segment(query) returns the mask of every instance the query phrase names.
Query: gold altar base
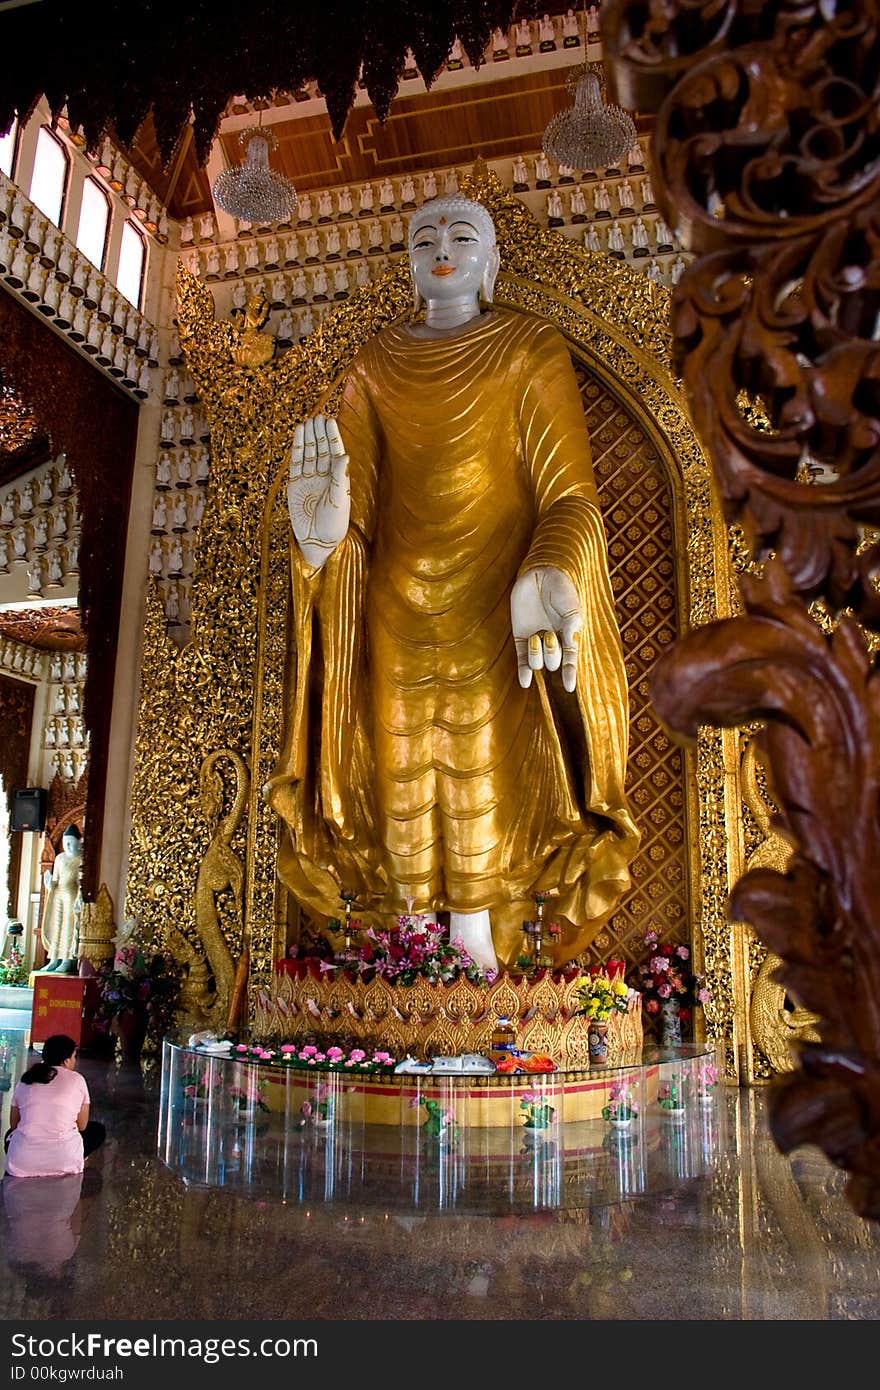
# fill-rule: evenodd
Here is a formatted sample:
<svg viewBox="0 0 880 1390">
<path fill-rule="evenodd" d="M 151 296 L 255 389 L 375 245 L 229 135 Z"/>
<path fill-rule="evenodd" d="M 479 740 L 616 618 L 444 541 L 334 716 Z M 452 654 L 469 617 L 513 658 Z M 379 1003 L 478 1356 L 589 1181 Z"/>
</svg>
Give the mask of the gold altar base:
<svg viewBox="0 0 880 1390">
<path fill-rule="evenodd" d="M 515 1046 L 525 1051 L 545 1054 L 572 1067 L 590 1065 L 586 1018 L 577 1013 L 579 972 L 562 977 L 543 970 L 532 976 L 501 974 L 491 986 L 477 985 L 463 977 L 448 985 L 419 981 L 411 985 L 393 985 L 380 976 L 366 983 L 345 976 L 317 977 L 310 973 L 277 973 L 270 986 L 257 991 L 253 1031 L 259 1038 L 295 1041 L 312 1036 L 342 1036 L 383 1049 L 398 1057 L 409 1055 L 421 1057 L 491 1052 L 493 1034 L 501 1020 L 509 1020 L 516 1028 Z M 608 1065 L 618 1065 L 641 1055 L 643 1036 L 640 995 L 634 995 L 627 1013 L 612 1013 L 608 1026 Z"/>
<path fill-rule="evenodd" d="M 456 1125 L 484 1130 L 486 1151 L 505 1151 L 505 1134 L 523 1129 L 521 1103 L 524 1097 L 540 1093 L 541 1101 L 553 1107 L 559 1122 L 556 1127 L 565 1135 L 565 1147 L 577 1150 L 587 1142 L 574 1125 L 602 1119 L 602 1109 L 608 1102 L 609 1086 L 621 1073 L 605 1074 L 600 1066 L 591 1071 L 512 1076 L 486 1076 L 469 1079 L 429 1077 L 360 1078 L 317 1072 L 314 1076 L 270 1074 L 262 1097 L 272 1112 L 299 1115 L 305 1103 L 316 1113 L 319 1097 L 331 1094 L 336 1123 L 421 1129 L 425 1121 L 424 1102 L 435 1101 L 442 1109 L 453 1108 Z M 627 1059 L 633 1067 L 644 1107 L 658 1100 L 660 1065 L 643 1066 L 640 1055 Z"/>
</svg>

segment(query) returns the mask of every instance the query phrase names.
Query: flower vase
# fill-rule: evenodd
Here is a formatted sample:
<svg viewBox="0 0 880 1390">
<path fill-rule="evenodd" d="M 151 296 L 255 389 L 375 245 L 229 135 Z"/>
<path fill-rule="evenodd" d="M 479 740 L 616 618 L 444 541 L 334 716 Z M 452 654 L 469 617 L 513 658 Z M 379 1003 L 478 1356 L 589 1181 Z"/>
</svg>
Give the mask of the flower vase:
<svg viewBox="0 0 880 1390">
<path fill-rule="evenodd" d="M 588 1050 L 591 1063 L 603 1063 L 607 1061 L 608 1045 L 608 1024 L 591 1021 L 588 1030 Z"/>
<path fill-rule="evenodd" d="M 677 1047 L 681 1045 L 681 1025 L 679 1001 L 675 996 L 663 1001 L 661 1005 L 661 1019 L 662 1031 L 661 1042 L 663 1047 Z"/>
<path fill-rule="evenodd" d="M 632 1116 L 624 1118 L 613 1118 L 608 1121 L 613 1129 L 620 1131 L 629 1130 L 632 1125 Z"/>
<path fill-rule="evenodd" d="M 139 1064 L 147 1030 L 147 1019 L 146 1014 L 134 1009 L 126 1009 L 112 1018 L 110 1022 L 110 1031 L 116 1036 L 122 1060 L 128 1064 Z"/>
</svg>

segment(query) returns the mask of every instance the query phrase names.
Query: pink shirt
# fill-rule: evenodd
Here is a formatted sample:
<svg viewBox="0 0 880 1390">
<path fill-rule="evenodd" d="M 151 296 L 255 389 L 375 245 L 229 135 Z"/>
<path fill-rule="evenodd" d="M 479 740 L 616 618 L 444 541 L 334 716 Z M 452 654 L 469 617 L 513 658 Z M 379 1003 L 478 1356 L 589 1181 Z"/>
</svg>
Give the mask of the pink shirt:
<svg viewBox="0 0 880 1390">
<path fill-rule="evenodd" d="M 15 1177 L 56 1176 L 82 1172 L 84 1165 L 82 1137 L 76 1126 L 76 1119 L 82 1106 L 89 1103 L 89 1092 L 84 1078 L 77 1072 L 59 1066 L 55 1077 L 47 1084 L 34 1083 L 29 1085 L 18 1082 L 11 1101 L 20 1111 L 20 1122 L 12 1134 L 6 1160 L 6 1172 Z"/>
</svg>

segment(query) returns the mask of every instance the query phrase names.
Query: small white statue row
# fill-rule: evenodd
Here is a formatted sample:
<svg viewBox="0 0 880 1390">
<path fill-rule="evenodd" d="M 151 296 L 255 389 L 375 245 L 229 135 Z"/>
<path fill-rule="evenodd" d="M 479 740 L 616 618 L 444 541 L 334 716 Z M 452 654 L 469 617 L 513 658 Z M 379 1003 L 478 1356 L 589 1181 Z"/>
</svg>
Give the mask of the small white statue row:
<svg viewBox="0 0 880 1390">
<path fill-rule="evenodd" d="M 192 406 L 185 402 L 178 407 L 168 407 L 163 410 L 161 419 L 160 440 L 163 448 L 172 447 L 179 443 L 186 445 L 193 444 L 199 439 L 206 439 L 208 433 L 207 426 L 200 417 L 197 422 Z"/>
<path fill-rule="evenodd" d="M 640 216 L 631 223 L 621 223 L 616 218 L 605 224 L 593 223 L 584 231 L 583 244 L 593 251 L 607 250 L 610 254 L 623 255 L 631 252 L 636 259 L 647 256 L 652 249 L 658 253 L 669 253 L 675 249 L 668 227 L 661 221 L 646 224 Z M 606 236 L 606 243 L 604 247 L 600 238 Z M 653 232 L 653 249 L 649 234 Z"/>
<path fill-rule="evenodd" d="M 168 225 L 167 211 L 157 196 L 109 139 L 105 139 L 96 156 L 85 155 L 94 167 L 94 173 L 104 181 L 126 204 L 126 210 L 131 210 L 146 230 L 155 234 L 160 241 L 167 241 Z"/>
<path fill-rule="evenodd" d="M 0 640 L 0 667 L 22 674 L 33 675 L 36 679 L 42 675 L 44 663 L 41 653 L 25 645 L 9 640 Z"/>
<path fill-rule="evenodd" d="M 145 398 L 150 388 L 151 364 L 138 347 L 127 344 L 124 336 L 114 331 L 111 323 L 103 319 L 99 310 L 89 310 L 83 298 L 77 298 L 69 288 L 63 290 L 57 278 L 39 263 L 38 257 L 20 249 L 12 258 L 12 272 L 5 276 L 6 282 L 30 302 L 45 307 L 58 327 L 64 331 L 114 377 L 140 397 Z M 0 274 L 6 265 L 4 254 L 4 234 L 0 230 Z M 147 330 L 145 336 L 149 342 L 151 335 Z M 158 338 L 154 349 L 158 353 Z M 16 267 L 23 273 L 15 273 Z"/>
<path fill-rule="evenodd" d="M 193 486 L 203 487 L 207 485 L 210 468 L 208 449 L 203 445 L 197 445 L 191 449 L 187 446 L 182 446 L 172 458 L 167 449 L 162 449 L 156 467 L 156 489 L 162 491 L 174 487 L 185 490 Z"/>
<path fill-rule="evenodd" d="M 182 625 L 188 622 L 190 614 L 190 603 L 189 584 L 185 581 L 170 579 L 161 582 L 161 593 L 163 605 L 169 625 Z"/>
<path fill-rule="evenodd" d="M 519 192 L 550 187 L 553 180 L 553 169 L 550 161 L 543 152 L 527 162 L 526 158 L 520 155 L 514 159 L 511 171 L 514 191 Z M 630 174 L 641 174 L 645 168 L 645 153 L 640 141 L 637 141 L 627 155 L 627 166 Z M 557 183 L 570 184 L 578 181 L 577 176 L 578 172 L 574 167 L 561 164 L 557 165 Z M 590 179 L 596 178 L 594 171 L 585 171 Z M 528 171 L 531 164 L 533 172 Z"/>
<path fill-rule="evenodd" d="M 73 783 L 78 782 L 87 765 L 88 759 L 88 753 L 86 749 L 63 749 L 54 751 L 51 761 L 53 770 L 64 782 Z"/>
<path fill-rule="evenodd" d="M 78 715 L 82 713 L 82 706 L 84 691 L 84 682 L 80 680 L 53 683 L 50 705 L 51 713 L 58 715 Z"/>
<path fill-rule="evenodd" d="M 141 330 L 146 322 L 141 314 L 101 272 L 14 184 L 4 178 L 0 184 L 0 214 L 5 214 L 6 220 L 0 233 L 0 262 L 19 279 L 24 270 L 24 285 L 34 272 L 33 261 L 61 284 L 71 286 L 74 296 L 83 295 L 87 308 L 99 308 L 132 343 L 139 341 Z M 154 332 L 147 323 L 147 334 Z"/>
<path fill-rule="evenodd" d="M 560 224 L 569 219 L 574 222 L 588 220 L 592 202 L 592 216 L 599 220 L 612 216 L 612 197 L 604 179 L 594 186 L 576 185 L 568 196 L 568 208 L 567 212 L 558 188 L 553 188 L 547 195 L 545 207 L 546 215 L 551 225 Z M 627 177 L 612 186 L 616 204 L 615 215 L 635 215 L 637 202 L 640 212 L 656 210 L 652 184 L 647 176 L 638 181 L 638 201 L 632 184 Z"/>
<path fill-rule="evenodd" d="M 40 592 L 44 584 L 53 587 L 62 586 L 68 577 L 78 574 L 79 536 L 71 537 L 65 546 L 54 548 L 46 552 L 34 552 L 28 545 L 28 538 L 24 528 L 18 527 L 8 536 L 0 533 L 0 572 L 8 573 L 10 564 L 27 564 L 30 592 Z"/>
<path fill-rule="evenodd" d="M 69 718 L 54 716 L 46 719 L 43 734 L 43 745 L 48 748 L 75 747 L 81 747 L 86 746 L 88 741 L 84 723 L 81 717 Z"/>
<path fill-rule="evenodd" d="M 52 652 L 49 659 L 49 670 L 50 680 L 54 683 L 76 681 L 84 681 L 87 675 L 88 661 L 86 653 L 61 652 Z"/>
<path fill-rule="evenodd" d="M 18 522 L 46 527 L 42 543 L 46 543 L 46 537 L 54 538 L 65 534 L 70 525 L 75 525 L 78 520 L 75 499 L 67 500 L 70 492 L 45 495 L 51 485 L 51 479 L 45 475 L 40 480 L 30 480 L 19 489 L 11 488 L 0 500 L 0 528 L 10 528 Z"/>
<path fill-rule="evenodd" d="M 231 301 L 233 309 L 243 311 L 251 297 L 262 291 L 273 308 L 296 307 L 302 304 L 344 299 L 350 294 L 367 285 L 373 277 L 382 273 L 392 261 L 387 255 L 370 261 L 362 260 L 353 267 L 343 261 L 332 268 L 321 265 L 310 271 L 297 270 L 291 276 L 282 273 L 239 282 L 232 288 Z"/>
<path fill-rule="evenodd" d="M 71 541 L 64 549 L 51 550 L 44 555 L 35 555 L 26 558 L 27 568 L 27 586 L 29 595 L 42 595 L 44 589 L 64 587 L 68 579 L 79 574 L 78 557 L 79 539 Z"/>
<path fill-rule="evenodd" d="M 168 531 L 179 534 L 197 529 L 201 522 L 205 508 L 205 493 L 200 490 L 189 496 L 181 492 L 170 494 L 163 492 L 157 492 L 154 497 L 151 521 L 151 530 L 154 536 L 158 538 L 166 535 Z M 156 542 L 154 541 L 150 557 L 150 571 L 157 574 L 162 567 L 160 559 L 156 557 Z"/>
</svg>

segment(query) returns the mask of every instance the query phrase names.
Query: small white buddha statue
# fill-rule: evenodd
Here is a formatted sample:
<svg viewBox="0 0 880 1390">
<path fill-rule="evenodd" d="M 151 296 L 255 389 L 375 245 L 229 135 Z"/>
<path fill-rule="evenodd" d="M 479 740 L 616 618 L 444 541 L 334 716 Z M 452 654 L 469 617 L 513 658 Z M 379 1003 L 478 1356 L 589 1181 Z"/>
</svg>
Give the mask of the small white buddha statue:
<svg viewBox="0 0 880 1390">
<path fill-rule="evenodd" d="M 56 856 L 52 869 L 44 872 L 45 900 L 43 906 L 41 922 L 41 936 L 48 958 L 45 971 L 62 974 L 75 974 L 77 967 L 77 934 L 82 866 L 82 838 L 77 827 L 70 824 L 62 838 L 62 851 Z"/>
</svg>

